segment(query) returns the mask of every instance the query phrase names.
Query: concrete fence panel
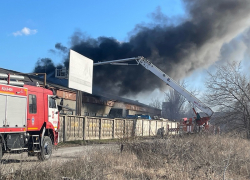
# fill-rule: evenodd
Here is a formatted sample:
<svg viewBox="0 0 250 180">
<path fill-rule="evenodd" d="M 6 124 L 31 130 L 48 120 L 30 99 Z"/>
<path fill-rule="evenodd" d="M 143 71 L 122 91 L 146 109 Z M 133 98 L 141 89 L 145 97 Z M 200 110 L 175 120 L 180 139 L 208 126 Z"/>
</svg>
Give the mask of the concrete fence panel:
<svg viewBox="0 0 250 180">
<path fill-rule="evenodd" d="M 143 136 L 143 120 L 139 119 L 138 120 L 134 120 L 135 122 L 134 121 L 135 125 L 135 136 Z"/>
<path fill-rule="evenodd" d="M 168 126 L 168 133 L 169 135 L 173 134 L 172 127 L 172 122 L 170 121 L 169 120 L 167 124 Z"/>
<path fill-rule="evenodd" d="M 83 140 L 83 134 L 84 130 L 83 127 L 85 126 L 83 126 L 85 118 L 86 117 L 80 116 L 79 117 L 75 117 L 73 127 L 74 125 L 74 139 L 77 140 Z"/>
<path fill-rule="evenodd" d="M 85 120 L 86 121 L 85 124 L 86 125 L 85 128 L 86 133 L 85 134 L 85 139 L 87 140 L 96 139 L 100 139 L 100 122 L 101 122 L 99 118 L 95 117 L 86 117 Z"/>
<path fill-rule="evenodd" d="M 84 117 L 80 116 L 64 116 L 64 127 L 65 125 L 64 129 L 63 127 L 65 135 L 63 136 L 65 140 L 63 141 L 70 141 L 79 140 L 83 140 L 83 127 Z"/>
<path fill-rule="evenodd" d="M 167 135 L 168 133 L 168 121 L 163 120 L 162 124 L 163 123 L 162 127 L 163 125 L 164 131 L 164 135 Z"/>
<path fill-rule="evenodd" d="M 153 120 L 148 121 L 150 122 L 150 130 L 149 135 L 151 136 L 155 136 L 156 135 L 156 131 L 157 121 Z"/>
<path fill-rule="evenodd" d="M 125 137 L 128 138 L 133 136 L 135 128 L 134 130 L 134 120 L 132 120 L 128 119 L 130 120 L 125 120 Z"/>
<path fill-rule="evenodd" d="M 113 119 L 103 118 L 101 120 L 101 135 L 100 139 L 112 139 L 113 137 L 113 125 L 114 121 Z"/>
<path fill-rule="evenodd" d="M 115 128 L 114 133 L 114 138 L 123 138 L 125 133 L 125 122 L 126 120 L 124 119 L 116 118 L 114 121 L 115 124 L 114 125 Z"/>
<path fill-rule="evenodd" d="M 59 142 L 63 142 L 64 140 L 64 130 L 65 124 L 64 126 L 65 120 L 65 116 L 60 116 L 59 119 L 60 126 L 58 130 L 59 134 Z"/>
<path fill-rule="evenodd" d="M 163 121 L 156 121 L 156 135 L 159 136 L 163 136 L 164 134 L 164 132 Z"/>
<path fill-rule="evenodd" d="M 150 120 L 143 120 L 143 136 L 150 136 L 149 130 L 150 132 Z"/>
<path fill-rule="evenodd" d="M 66 116 L 65 123 L 65 140 L 68 141 L 73 141 L 74 139 L 74 126 L 72 126 L 74 123 L 74 119 L 69 117 L 70 116 Z"/>
</svg>

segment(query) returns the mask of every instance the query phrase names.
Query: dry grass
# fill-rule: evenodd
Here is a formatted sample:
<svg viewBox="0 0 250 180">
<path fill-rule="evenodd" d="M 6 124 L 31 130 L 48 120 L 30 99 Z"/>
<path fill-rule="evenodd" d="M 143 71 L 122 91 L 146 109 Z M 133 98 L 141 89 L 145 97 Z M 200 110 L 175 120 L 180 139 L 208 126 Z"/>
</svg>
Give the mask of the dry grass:
<svg viewBox="0 0 250 180">
<path fill-rule="evenodd" d="M 103 151 L 94 152 L 86 156 L 73 160 L 58 164 L 53 163 L 49 163 L 45 166 L 33 168 L 26 170 L 18 171 L 13 174 L 7 176 L 2 176 L 2 179 L 64 179 L 139 179 L 186 179 L 184 180 L 193 179 L 238 179 L 236 180 L 250 179 L 250 142 L 244 139 L 236 137 L 228 137 L 205 135 L 192 135 L 181 137 L 173 137 L 165 139 L 151 140 L 147 142 L 135 142 L 125 144 L 123 153 L 115 152 L 104 153 Z"/>
</svg>

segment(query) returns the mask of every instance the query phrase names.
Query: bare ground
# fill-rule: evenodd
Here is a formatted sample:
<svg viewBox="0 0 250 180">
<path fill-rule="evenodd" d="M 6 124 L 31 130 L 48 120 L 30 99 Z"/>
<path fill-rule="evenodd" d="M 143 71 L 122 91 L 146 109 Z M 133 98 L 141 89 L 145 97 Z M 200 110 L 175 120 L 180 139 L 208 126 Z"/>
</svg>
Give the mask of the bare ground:
<svg viewBox="0 0 250 180">
<path fill-rule="evenodd" d="M 118 152 L 119 150 L 119 145 L 115 144 L 103 144 L 99 145 L 78 146 L 70 147 L 64 147 L 56 149 L 53 149 L 53 153 L 50 160 L 42 162 L 38 160 L 36 156 L 28 156 L 28 152 L 24 152 L 20 154 L 4 154 L 0 166 L 2 175 L 7 175 L 5 174 L 13 173 L 17 170 L 22 170 L 29 169 L 34 167 L 49 166 L 52 164 L 61 164 L 67 161 L 87 156 L 92 153 L 98 151 Z"/>
</svg>

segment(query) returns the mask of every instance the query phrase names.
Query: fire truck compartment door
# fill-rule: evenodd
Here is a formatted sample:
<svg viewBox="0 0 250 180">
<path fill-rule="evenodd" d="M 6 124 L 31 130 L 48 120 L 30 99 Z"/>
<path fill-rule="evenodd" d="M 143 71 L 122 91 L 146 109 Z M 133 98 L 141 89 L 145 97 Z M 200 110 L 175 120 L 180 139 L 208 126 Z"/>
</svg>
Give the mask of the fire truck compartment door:
<svg viewBox="0 0 250 180">
<path fill-rule="evenodd" d="M 4 127 L 2 126 L 5 125 L 6 115 L 6 102 L 7 96 L 5 95 L 1 95 L 0 93 L 0 128 Z"/>
<path fill-rule="evenodd" d="M 55 130 L 57 130 L 58 122 L 58 111 L 57 104 L 54 98 L 51 98 L 54 96 L 48 95 L 48 121 L 53 124 Z"/>
<path fill-rule="evenodd" d="M 27 118 L 26 117 L 27 99 L 26 97 L 25 97 L 7 96 L 7 101 L 6 118 L 6 125 L 9 127 L 25 127 L 27 126 L 26 121 Z"/>
</svg>

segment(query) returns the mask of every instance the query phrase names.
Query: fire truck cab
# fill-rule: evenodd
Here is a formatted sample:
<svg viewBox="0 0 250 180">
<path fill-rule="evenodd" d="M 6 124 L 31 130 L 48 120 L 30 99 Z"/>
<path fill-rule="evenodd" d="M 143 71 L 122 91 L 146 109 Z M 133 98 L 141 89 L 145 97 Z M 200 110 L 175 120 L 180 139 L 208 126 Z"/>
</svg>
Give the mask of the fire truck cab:
<svg viewBox="0 0 250 180">
<path fill-rule="evenodd" d="M 45 160 L 49 159 L 52 153 L 52 149 L 53 145 L 57 145 L 58 141 L 59 117 L 59 112 L 57 108 L 57 104 L 52 90 L 40 87 L 28 85 L 24 85 L 24 83 L 17 81 L 11 81 L 12 78 L 22 79 L 22 76 L 10 75 L 0 74 L 0 79 L 5 79 L 0 81 L 0 157 L 1 159 L 4 153 L 19 151 L 27 151 L 30 156 L 37 156 L 39 160 Z"/>
</svg>

